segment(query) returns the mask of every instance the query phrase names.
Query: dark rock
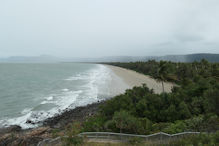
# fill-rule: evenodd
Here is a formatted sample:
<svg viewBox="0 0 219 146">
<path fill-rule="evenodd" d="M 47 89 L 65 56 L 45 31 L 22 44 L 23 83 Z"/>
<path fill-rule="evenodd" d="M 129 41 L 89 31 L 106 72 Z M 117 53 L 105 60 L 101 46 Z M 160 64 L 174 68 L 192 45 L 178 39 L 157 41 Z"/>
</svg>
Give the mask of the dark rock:
<svg viewBox="0 0 219 146">
<path fill-rule="evenodd" d="M 35 124 L 33 121 L 29 120 L 27 120 L 26 123 L 29 124 Z"/>
<path fill-rule="evenodd" d="M 17 132 L 21 131 L 22 128 L 20 126 L 16 125 L 11 125 L 10 127 L 2 128 L 0 130 L 0 134 L 10 133 L 13 132 Z"/>
<path fill-rule="evenodd" d="M 51 118 L 46 119 L 43 123 L 44 126 L 50 126 L 52 128 L 59 128 L 63 127 L 64 128 L 68 123 L 72 123 L 72 121 L 85 121 L 85 120 L 87 116 L 91 116 L 95 114 L 99 109 L 99 107 L 102 103 L 103 105 L 105 101 L 101 101 L 96 103 L 91 104 L 81 107 L 77 107 L 74 109 L 70 109 L 66 110 L 62 113 Z"/>
<path fill-rule="evenodd" d="M 19 145 L 30 146 L 36 146 L 39 142 L 43 140 L 43 138 L 39 137 L 31 137 L 26 139 L 25 139 L 20 143 L 19 144 Z"/>
<path fill-rule="evenodd" d="M 5 146 L 20 146 L 18 145 L 25 146 L 36 146 L 39 142 L 43 140 L 43 138 L 39 137 L 19 137 L 21 138 L 17 137 L 9 136 L 7 137 L 6 137 L 3 139 L 0 138 L 0 145 Z"/>
<path fill-rule="evenodd" d="M 100 102 L 87 105 L 82 107 L 78 107 L 74 109 L 67 109 L 63 112 L 51 118 L 48 118 L 40 124 L 44 124 L 40 127 L 31 129 L 22 130 L 20 126 L 14 125 L 7 128 L 4 128 L 0 129 L 0 146 L 3 145 L 18 145 L 27 146 L 36 145 L 41 141 L 44 139 L 50 138 L 51 136 L 52 128 L 64 129 L 68 124 L 74 122 L 72 121 L 77 121 L 81 122 L 85 121 L 88 116 L 92 116 L 93 115 L 99 111 L 99 106 L 105 102 L 106 101 L 100 101 Z M 31 124 L 36 124 L 32 121 L 27 119 L 26 123 Z"/>
<path fill-rule="evenodd" d="M 22 128 L 20 126 L 16 125 L 13 125 L 8 128 L 10 132 L 17 132 L 21 131 Z"/>
</svg>

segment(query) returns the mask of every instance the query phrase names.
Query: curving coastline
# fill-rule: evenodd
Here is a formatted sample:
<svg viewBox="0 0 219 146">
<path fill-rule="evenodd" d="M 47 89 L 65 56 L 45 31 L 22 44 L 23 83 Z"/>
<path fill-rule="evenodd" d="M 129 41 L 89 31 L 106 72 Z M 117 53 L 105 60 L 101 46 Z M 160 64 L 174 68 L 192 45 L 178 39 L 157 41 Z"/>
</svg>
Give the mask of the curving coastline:
<svg viewBox="0 0 219 146">
<path fill-rule="evenodd" d="M 83 122 L 84 121 L 89 117 L 96 114 L 98 112 L 99 108 L 100 105 L 104 104 L 105 101 L 100 101 L 102 102 L 99 102 L 80 107 L 76 107 L 75 109 L 66 109 L 65 111 L 58 115 L 51 118 L 45 119 L 47 120 L 42 121 L 42 126 L 36 128 L 24 130 L 21 129 L 21 127 L 14 125 L 7 128 L 0 129 L 0 145 L 6 145 L 10 144 L 15 145 L 19 144 L 26 145 L 31 145 L 31 144 L 35 145 L 40 141 L 43 139 L 47 138 L 51 138 L 54 129 L 60 129 L 64 130 L 66 126 L 67 125 L 75 121 Z M 144 75 L 131 70 L 126 69 L 119 67 L 108 65 L 103 65 L 105 66 L 111 70 L 128 85 L 126 89 L 131 88 L 135 86 L 141 86 L 142 84 L 146 84 L 149 88 L 154 90 L 155 93 L 161 93 L 162 91 L 162 84 L 149 76 Z M 174 84 L 170 83 L 164 83 L 166 93 L 167 92 L 171 92 L 171 88 L 175 85 Z M 10 136 L 13 132 L 14 136 L 10 138 Z M 117 93 L 119 94 L 125 92 L 123 91 L 119 92 Z M 33 124 L 35 123 L 30 123 Z"/>
<path fill-rule="evenodd" d="M 107 66 L 109 68 L 127 84 L 130 88 L 133 88 L 135 86 L 141 86 L 142 84 L 146 84 L 149 89 L 153 89 L 155 93 L 159 94 L 163 91 L 161 82 L 158 81 L 151 77 L 147 75 L 141 74 L 132 70 L 127 69 L 115 66 L 109 65 L 104 65 Z M 171 90 L 175 84 L 168 82 L 164 82 L 164 91 L 168 93 L 172 91 Z"/>
</svg>

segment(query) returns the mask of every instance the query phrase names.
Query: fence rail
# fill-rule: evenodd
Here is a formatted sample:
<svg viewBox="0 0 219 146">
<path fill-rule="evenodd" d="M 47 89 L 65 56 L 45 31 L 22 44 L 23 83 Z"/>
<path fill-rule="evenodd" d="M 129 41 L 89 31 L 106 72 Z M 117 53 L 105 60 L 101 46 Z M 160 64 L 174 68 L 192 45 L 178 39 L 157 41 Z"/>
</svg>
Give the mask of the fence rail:
<svg viewBox="0 0 219 146">
<path fill-rule="evenodd" d="M 110 140 L 128 141 L 131 140 L 133 138 L 138 138 L 142 140 L 149 141 L 157 140 L 164 141 L 168 141 L 172 139 L 175 139 L 190 135 L 200 134 L 200 132 L 185 132 L 174 134 L 169 134 L 162 132 L 157 133 L 149 135 L 143 135 L 127 134 L 121 133 L 103 132 L 84 132 L 79 134 L 79 136 L 81 136 L 85 137 L 89 139 L 93 139 Z"/>
<path fill-rule="evenodd" d="M 169 134 L 162 132 L 157 133 L 148 135 L 144 135 L 126 134 L 122 133 L 104 132 L 85 132 L 78 134 L 78 136 L 85 137 L 89 140 L 93 140 L 108 141 L 117 141 L 124 142 L 134 139 L 132 138 L 137 138 L 144 141 L 147 141 L 159 143 L 167 143 L 171 140 L 176 140 L 176 139 L 191 135 L 200 134 L 200 132 L 185 132 L 174 134 Z M 58 137 L 55 139 L 46 139 L 40 142 L 39 142 L 37 146 L 40 146 L 52 144 L 56 142 L 56 141 L 60 141 L 60 139 L 62 138 Z"/>
</svg>

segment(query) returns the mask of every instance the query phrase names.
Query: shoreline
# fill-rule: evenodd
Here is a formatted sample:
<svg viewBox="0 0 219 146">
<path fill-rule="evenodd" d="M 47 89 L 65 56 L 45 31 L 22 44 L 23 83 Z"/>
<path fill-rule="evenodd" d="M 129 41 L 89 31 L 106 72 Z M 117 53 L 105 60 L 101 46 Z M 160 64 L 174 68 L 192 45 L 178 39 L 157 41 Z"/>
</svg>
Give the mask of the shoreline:
<svg viewBox="0 0 219 146">
<path fill-rule="evenodd" d="M 75 121 L 83 122 L 84 121 L 89 117 L 93 116 L 94 115 L 98 112 L 99 108 L 100 105 L 104 104 L 107 100 L 102 100 L 104 101 L 96 102 L 83 106 L 80 106 L 73 109 L 67 110 L 62 113 L 59 114 L 59 115 L 46 119 L 43 122 L 42 120 L 43 125 L 41 126 L 49 126 L 51 128 L 59 128 L 63 129 L 66 125 Z"/>
<path fill-rule="evenodd" d="M 106 100 L 104 101 L 98 102 L 90 104 L 83 106 L 77 107 L 73 109 L 68 110 L 68 109 L 62 113 L 61 113 L 56 116 L 47 119 L 43 121 L 41 126 L 34 128 L 26 129 L 22 129 L 20 126 L 16 125 L 12 125 L 9 127 L 4 128 L 0 128 L 0 145 L 36 145 L 41 141 L 45 139 L 52 138 L 53 138 L 54 131 L 57 129 L 60 131 L 64 131 L 66 127 L 67 126 L 75 121 L 83 123 L 87 118 L 93 116 L 98 112 L 99 108 L 100 105 L 104 104 Z"/>
<path fill-rule="evenodd" d="M 153 89 L 155 93 L 159 94 L 162 93 L 162 86 L 161 82 L 159 82 L 151 77 L 134 71 L 132 70 L 127 69 L 111 65 L 103 64 L 99 64 L 104 66 L 107 68 L 114 74 L 112 77 L 111 83 L 109 89 L 110 87 L 110 91 L 113 90 L 113 93 L 111 98 L 117 95 L 122 94 L 124 93 L 126 89 L 131 89 L 135 86 L 141 86 L 142 84 L 146 84 L 149 89 Z M 174 84 L 166 82 L 164 82 L 165 93 L 166 92 L 171 92 L 171 88 L 175 85 Z M 37 122 L 39 123 L 34 123 L 34 122 L 30 120 L 26 121 L 27 123 L 32 124 L 37 124 L 42 122 L 48 119 L 50 119 L 57 116 L 53 116 L 44 120 Z M 122 85 L 116 86 L 112 85 L 118 83 L 115 81 L 119 79 L 123 80 L 122 81 L 121 83 Z M 73 110 L 67 108 L 61 113 L 65 113 L 66 111 Z M 0 127 L 0 129 L 5 128 L 7 127 Z M 126 85 L 128 86 L 123 86 L 123 83 Z M 58 113 L 56 114 L 60 115 L 60 113 Z M 31 128 L 26 128 L 29 129 L 33 129 Z M 107 99 L 109 99 L 108 97 Z M 115 75 L 117 76 L 114 76 Z M 10 128 L 10 125 L 9 126 Z"/>
<path fill-rule="evenodd" d="M 5 143 L 8 144 L 7 142 L 19 142 L 21 141 L 26 142 L 27 145 L 34 144 L 36 144 L 46 138 L 51 138 L 52 136 L 52 131 L 55 129 L 59 129 L 64 130 L 67 125 L 72 123 L 75 121 L 81 122 L 85 121 L 88 117 L 90 117 L 94 115 L 98 112 L 99 108 L 100 105 L 104 104 L 107 100 L 112 98 L 108 98 L 108 99 L 100 101 L 100 102 L 93 103 L 83 106 L 77 107 L 73 109 L 68 109 L 68 108 L 63 112 L 53 117 L 46 119 L 42 121 L 42 125 L 35 128 L 25 129 L 21 129 L 21 127 L 16 125 L 11 125 L 10 127 L 4 128 L 0 128 L 0 145 L 4 145 Z M 115 74 L 125 82 L 129 87 L 129 89 L 131 89 L 135 86 L 140 86 L 145 83 L 150 89 L 154 89 L 154 92 L 158 94 L 162 92 L 162 87 L 161 82 L 159 82 L 149 76 L 144 75 L 131 70 L 126 69 L 119 67 L 108 65 L 102 64 L 108 68 Z M 171 88 L 175 85 L 173 84 L 164 82 L 165 87 L 165 91 L 167 92 L 171 92 Z M 9 141 L 7 140 L 8 138 L 12 133 L 16 135 Z M 33 137 L 38 138 L 34 140 L 33 141 Z"/>
<path fill-rule="evenodd" d="M 130 88 L 131 89 L 135 86 L 141 86 L 142 84 L 146 84 L 149 89 L 153 89 L 156 94 L 159 94 L 163 92 L 162 85 L 162 83 L 151 77 L 152 76 L 142 74 L 134 71 L 132 70 L 127 69 L 119 67 L 116 66 L 103 64 L 105 66 L 112 70 L 115 74 L 123 80 Z M 164 82 L 164 91 L 168 93 L 170 93 L 172 88 L 176 85 L 170 82 Z"/>
</svg>

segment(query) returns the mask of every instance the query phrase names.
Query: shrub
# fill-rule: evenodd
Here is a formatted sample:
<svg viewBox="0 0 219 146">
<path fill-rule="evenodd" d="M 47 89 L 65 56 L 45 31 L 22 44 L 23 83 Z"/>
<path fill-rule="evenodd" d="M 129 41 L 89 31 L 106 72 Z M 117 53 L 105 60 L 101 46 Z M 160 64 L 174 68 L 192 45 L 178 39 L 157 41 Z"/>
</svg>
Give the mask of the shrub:
<svg viewBox="0 0 219 146">
<path fill-rule="evenodd" d="M 62 139 L 64 143 L 66 146 L 70 146 L 75 145 L 73 146 L 82 145 L 84 141 L 83 137 L 78 136 L 78 135 L 81 131 L 81 127 L 80 123 L 76 123 L 78 122 L 74 123 L 71 125 L 67 126 L 66 133 L 66 137 L 62 137 Z"/>
</svg>

